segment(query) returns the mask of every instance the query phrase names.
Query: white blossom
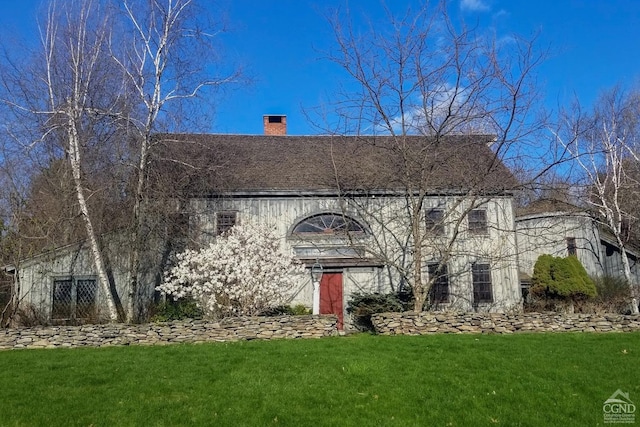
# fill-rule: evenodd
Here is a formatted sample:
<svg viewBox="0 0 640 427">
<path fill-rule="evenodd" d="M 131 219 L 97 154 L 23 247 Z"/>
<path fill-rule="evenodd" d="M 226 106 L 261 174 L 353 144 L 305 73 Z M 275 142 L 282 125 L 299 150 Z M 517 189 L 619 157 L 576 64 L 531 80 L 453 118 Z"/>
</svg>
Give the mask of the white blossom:
<svg viewBox="0 0 640 427">
<path fill-rule="evenodd" d="M 221 236 L 217 237 L 215 242 L 200 250 L 188 250 L 177 255 L 177 264 L 165 274 L 165 281 L 156 289 L 176 299 L 192 297 L 206 314 L 213 317 L 221 317 L 233 315 L 246 316 L 258 314 L 268 308 L 284 304 L 288 301 L 294 288 L 304 271 L 304 266 L 281 247 L 279 238 L 274 235 L 273 230 L 265 225 L 252 225 L 248 224 L 235 226 Z"/>
</svg>

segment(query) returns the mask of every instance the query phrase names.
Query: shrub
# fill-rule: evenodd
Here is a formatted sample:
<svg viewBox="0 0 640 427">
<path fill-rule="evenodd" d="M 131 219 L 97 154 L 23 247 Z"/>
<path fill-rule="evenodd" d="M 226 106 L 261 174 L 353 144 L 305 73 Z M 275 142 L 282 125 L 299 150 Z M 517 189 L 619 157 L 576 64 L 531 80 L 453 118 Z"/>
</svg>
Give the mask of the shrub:
<svg viewBox="0 0 640 427">
<path fill-rule="evenodd" d="M 293 306 L 287 305 L 283 305 L 271 308 L 268 309 L 260 314 L 267 316 L 272 316 L 289 315 L 294 316 L 305 315 L 309 315 L 313 311 L 306 306 L 302 304 L 298 304 Z"/>
<path fill-rule="evenodd" d="M 630 306 L 629 302 L 631 294 L 631 289 L 627 281 L 623 278 L 619 277 L 603 276 L 595 279 L 594 281 L 598 294 L 594 301 L 594 311 L 598 311 L 610 313 L 630 314 Z"/>
<path fill-rule="evenodd" d="M 556 257 L 544 254 L 539 257 L 534 267 L 534 273 L 532 279 L 531 293 L 535 296 L 545 299 L 576 302 L 595 297 L 597 293 L 596 288 L 592 280 L 587 275 L 586 271 L 576 256 L 570 256 L 566 258 Z"/>
<path fill-rule="evenodd" d="M 17 326 L 25 327 L 42 326 L 46 326 L 52 324 L 49 318 L 43 310 L 38 308 L 32 304 L 23 304 L 19 306 L 16 312 L 13 320 Z"/>
<path fill-rule="evenodd" d="M 297 282 L 297 275 L 304 273 L 304 267 L 289 253 L 280 246 L 280 239 L 265 225 L 237 225 L 221 236 L 217 237 L 215 242 L 200 250 L 189 250 L 177 255 L 178 263 L 166 274 L 164 282 L 156 289 L 176 299 L 191 297 L 207 316 L 215 318 L 230 316 L 250 316 L 265 312 L 268 308 L 277 306 L 287 302 L 292 291 Z"/>
<path fill-rule="evenodd" d="M 156 312 L 151 316 L 151 321 L 156 322 L 164 322 L 176 320 L 191 319 L 199 319 L 203 317 L 203 312 L 192 299 L 186 298 L 173 301 L 175 300 L 168 300 L 157 305 L 154 310 Z"/>
<path fill-rule="evenodd" d="M 538 258 L 534 266 L 534 270 L 532 278 L 532 286 L 542 286 L 553 281 L 551 273 L 552 265 L 555 257 L 551 255 L 545 254 L 541 254 Z"/>
<path fill-rule="evenodd" d="M 386 294 L 376 293 L 356 293 L 352 294 L 347 307 L 347 312 L 352 315 L 354 326 L 360 330 L 365 331 L 375 331 L 371 320 L 371 316 L 376 313 L 391 312 L 400 312 L 407 311 L 412 305 L 411 296 L 410 294 L 394 292 Z"/>
</svg>

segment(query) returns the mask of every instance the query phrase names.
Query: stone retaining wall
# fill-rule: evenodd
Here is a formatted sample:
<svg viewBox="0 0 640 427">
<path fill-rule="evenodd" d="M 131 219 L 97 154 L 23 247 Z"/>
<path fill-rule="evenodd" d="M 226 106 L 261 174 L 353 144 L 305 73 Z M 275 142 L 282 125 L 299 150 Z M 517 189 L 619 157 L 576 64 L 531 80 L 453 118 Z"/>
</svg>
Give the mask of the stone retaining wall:
<svg viewBox="0 0 640 427">
<path fill-rule="evenodd" d="M 97 347 L 124 345 L 165 345 L 173 343 L 191 343 L 261 339 L 318 338 L 337 334 L 337 317 L 332 315 L 310 316 L 291 316 L 236 318 L 224 319 L 218 322 L 198 320 L 145 324 L 140 325 L 114 324 L 71 326 L 56 326 L 6 329 L 0 332 L 0 349 L 42 348 Z M 626 332 L 640 330 L 640 315 L 614 315 L 538 313 L 514 314 L 482 313 L 439 313 L 427 312 L 421 313 L 408 312 L 374 314 L 371 319 L 377 333 L 384 335 L 416 335 L 442 333 L 503 333 L 526 332 Z"/>
<path fill-rule="evenodd" d="M 309 316 L 289 316 L 234 318 L 224 319 L 216 322 L 196 320 L 134 325 L 126 324 L 106 324 L 75 326 L 56 326 L 6 329 L 0 333 L 0 349 L 80 347 L 97 347 L 121 345 L 164 345 L 172 343 L 193 343 L 217 341 L 231 341 L 261 339 L 316 338 L 337 334 L 337 317 L 332 315 L 326 316 Z"/>
<path fill-rule="evenodd" d="M 406 312 L 404 313 L 390 313 L 374 314 L 371 319 L 377 333 L 384 335 L 416 335 L 442 333 L 500 333 L 529 332 L 626 332 L 640 330 L 640 315 L 626 315 L 608 314 L 604 315 L 584 314 L 531 313 L 512 314 L 492 313 L 440 313 L 426 312 L 420 313 Z"/>
</svg>

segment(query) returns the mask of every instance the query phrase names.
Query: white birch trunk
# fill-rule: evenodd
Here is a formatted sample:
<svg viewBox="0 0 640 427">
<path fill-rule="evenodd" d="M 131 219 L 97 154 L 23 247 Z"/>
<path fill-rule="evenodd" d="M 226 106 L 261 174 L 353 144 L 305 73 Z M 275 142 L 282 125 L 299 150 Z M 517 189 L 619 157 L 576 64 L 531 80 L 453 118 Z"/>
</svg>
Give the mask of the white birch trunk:
<svg viewBox="0 0 640 427">
<path fill-rule="evenodd" d="M 625 160 L 630 156 L 635 158 L 633 146 L 635 135 L 627 123 L 629 112 L 625 110 L 627 100 L 622 92 L 615 90 L 604 95 L 596 104 L 593 115 L 587 122 L 584 131 L 580 116 L 576 119 L 567 118 L 568 126 L 571 130 L 569 134 L 569 142 L 564 142 L 561 136 L 555 135 L 563 146 L 575 157 L 575 161 L 585 173 L 587 184 L 590 188 L 589 203 L 597 209 L 602 224 L 613 234 L 620 253 L 624 278 L 631 288 L 630 303 L 633 314 L 638 314 L 638 307 L 634 297 L 636 292 L 634 280 L 626 250 L 628 243 L 628 230 L 625 222 L 631 215 L 623 209 L 624 194 L 620 191 L 625 187 L 627 173 Z"/>
<path fill-rule="evenodd" d="M 107 304 L 110 321 L 115 322 L 118 320 L 117 310 L 111 294 L 110 286 L 103 259 L 102 254 L 89 212 L 86 201 L 82 180 L 80 156 L 80 148 L 79 139 L 73 115 L 69 113 L 68 144 L 68 153 L 78 202 L 89 242 L 92 258 L 97 271 L 100 287 L 105 297 Z"/>
<path fill-rule="evenodd" d="M 115 323 L 118 319 L 118 313 L 107 274 L 102 253 L 87 203 L 82 174 L 80 124 L 85 115 L 92 110 L 87 104 L 93 82 L 94 71 L 101 61 L 101 46 L 107 33 L 104 27 L 94 29 L 96 38 L 91 40 L 89 28 L 90 17 L 94 11 L 90 3 L 83 3 L 77 11 L 70 9 L 58 8 L 58 3 L 53 2 L 49 12 L 45 37 L 43 41 L 45 50 L 47 94 L 50 107 L 49 115 L 65 117 L 65 123 L 60 124 L 67 139 L 65 147 L 72 173 L 75 191 L 85 229 L 91 255 L 96 271 L 101 291 L 107 304 L 109 319 Z M 76 20 L 67 22 L 70 35 L 64 33 L 58 34 L 58 20 L 63 13 L 68 17 L 70 12 L 77 13 Z M 71 77 L 66 82 L 64 78 L 59 80 L 58 57 L 66 59 L 65 71 Z"/>
<path fill-rule="evenodd" d="M 194 98 L 203 87 L 222 83 L 224 81 L 205 81 L 188 84 L 188 78 L 173 80 L 165 75 L 167 69 L 171 67 L 172 56 L 168 53 L 180 50 L 180 39 L 186 40 L 190 37 L 182 26 L 185 15 L 189 15 L 193 0 L 177 0 L 165 2 L 151 2 L 146 9 L 139 7 L 136 3 L 125 0 L 123 5 L 133 30 L 131 49 L 135 53 L 129 58 L 136 58 L 138 62 L 133 64 L 117 57 L 113 58 L 121 67 L 133 86 L 144 108 L 145 115 L 137 124 L 140 141 L 140 146 L 134 202 L 131 235 L 131 255 L 129 261 L 129 275 L 128 279 L 129 303 L 127 307 L 127 317 L 129 321 L 135 320 L 137 295 L 140 284 L 139 272 L 143 249 L 142 234 L 146 216 L 146 188 L 147 162 L 152 145 L 151 138 L 156 125 L 157 116 L 163 109 L 166 103 L 175 100 Z M 194 38 L 189 43 L 197 42 Z"/>
</svg>

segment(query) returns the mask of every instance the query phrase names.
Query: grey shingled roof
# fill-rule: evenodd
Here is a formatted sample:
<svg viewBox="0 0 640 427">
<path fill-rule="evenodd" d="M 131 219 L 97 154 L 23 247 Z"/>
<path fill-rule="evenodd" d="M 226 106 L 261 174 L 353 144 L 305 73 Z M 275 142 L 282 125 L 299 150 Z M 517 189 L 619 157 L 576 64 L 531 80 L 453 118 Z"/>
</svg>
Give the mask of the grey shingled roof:
<svg viewBox="0 0 640 427">
<path fill-rule="evenodd" d="M 308 192 L 319 191 L 334 191 L 339 187 L 341 191 L 404 191 L 408 188 L 427 188 L 431 192 L 447 192 L 464 191 L 473 188 L 481 192 L 501 192 L 513 190 L 518 183 L 511 173 L 496 157 L 487 144 L 492 138 L 486 135 L 450 136 L 435 140 L 429 137 L 407 136 L 400 138 L 380 136 L 288 136 L 204 134 L 164 134 L 156 136 L 158 143 L 153 152 L 152 160 L 155 179 L 169 182 L 175 190 L 201 195 L 237 192 L 292 191 Z"/>
<path fill-rule="evenodd" d="M 575 205 L 565 201 L 551 198 L 544 198 L 533 201 L 524 207 L 517 208 L 516 212 L 516 217 L 523 217 L 533 215 L 553 214 L 562 213 L 570 215 L 574 215 L 587 213 L 588 209 Z"/>
</svg>

